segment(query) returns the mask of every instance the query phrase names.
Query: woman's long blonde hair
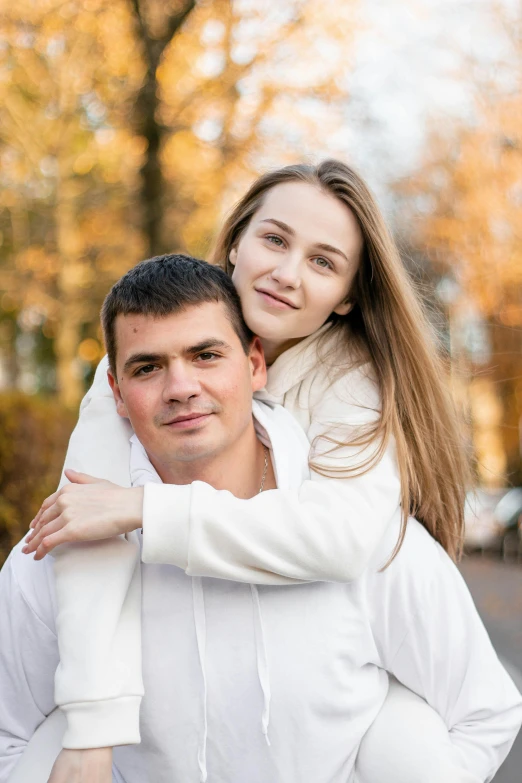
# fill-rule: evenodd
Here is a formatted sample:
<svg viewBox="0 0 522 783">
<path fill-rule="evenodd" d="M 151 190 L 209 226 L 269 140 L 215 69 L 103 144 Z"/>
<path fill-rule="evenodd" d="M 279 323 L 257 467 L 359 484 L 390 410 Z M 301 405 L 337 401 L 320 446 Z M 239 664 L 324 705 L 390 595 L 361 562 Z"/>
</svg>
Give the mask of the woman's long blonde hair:
<svg viewBox="0 0 522 783">
<path fill-rule="evenodd" d="M 376 424 L 350 441 L 351 445 L 362 447 L 376 443 L 371 458 L 348 470 L 351 475 L 366 472 L 381 458 L 392 435 L 395 439 L 401 480 L 401 502 L 403 517 L 400 537 L 392 557 L 398 552 L 404 537 L 408 513 L 415 516 L 455 560 L 460 555 L 463 535 L 465 493 L 470 481 L 470 468 L 460 427 L 446 381 L 446 370 L 438 352 L 431 328 L 395 245 L 373 196 L 364 182 L 352 168 L 337 160 L 327 160 L 316 166 L 302 164 L 288 166 L 259 177 L 232 211 L 217 238 L 209 261 L 223 265 L 231 273 L 230 254 L 269 191 L 277 185 L 290 182 L 308 183 L 337 198 L 350 209 L 358 221 L 364 241 L 361 261 L 351 294 L 355 304 L 348 316 L 336 317 L 331 327 L 339 332 L 339 348 L 346 347 L 346 355 L 354 355 L 354 346 L 362 349 L 372 362 L 382 398 L 381 413 Z"/>
</svg>

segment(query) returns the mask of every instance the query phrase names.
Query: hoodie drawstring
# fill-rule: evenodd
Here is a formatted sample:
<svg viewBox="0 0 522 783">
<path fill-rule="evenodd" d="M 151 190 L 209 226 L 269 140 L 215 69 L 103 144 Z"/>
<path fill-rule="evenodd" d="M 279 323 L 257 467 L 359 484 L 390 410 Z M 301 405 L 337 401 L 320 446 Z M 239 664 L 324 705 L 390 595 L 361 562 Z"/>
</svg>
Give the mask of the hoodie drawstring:
<svg viewBox="0 0 522 783">
<path fill-rule="evenodd" d="M 207 783 L 207 747 L 208 729 L 207 706 L 206 649 L 206 616 L 205 612 L 203 584 L 201 577 L 192 577 L 192 587 L 195 627 L 197 644 L 203 684 L 203 734 L 198 747 L 198 762 L 200 773 L 200 783 Z M 258 677 L 263 696 L 263 709 L 261 721 L 261 729 L 268 746 L 271 745 L 268 733 L 270 718 L 270 706 L 271 696 L 268 660 L 266 651 L 265 638 L 258 590 L 255 585 L 250 585 L 253 608 L 256 654 L 256 660 Z"/>
<path fill-rule="evenodd" d="M 262 732 L 265 737 L 267 745 L 271 745 L 268 734 L 268 730 L 270 718 L 270 703 L 271 697 L 269 671 L 260 603 L 258 591 L 256 585 L 250 585 L 254 612 L 254 623 L 256 646 L 256 653 L 258 677 L 263 694 L 263 708 L 261 724 Z"/>
<path fill-rule="evenodd" d="M 206 619 L 204 603 L 204 597 L 202 581 L 200 577 L 192 577 L 192 587 L 195 627 L 198 651 L 202 676 L 203 686 L 203 736 L 199 743 L 198 752 L 198 763 L 200 771 L 200 783 L 205 783 L 207 780 L 207 742 L 208 732 L 207 707 L 206 649 Z"/>
</svg>

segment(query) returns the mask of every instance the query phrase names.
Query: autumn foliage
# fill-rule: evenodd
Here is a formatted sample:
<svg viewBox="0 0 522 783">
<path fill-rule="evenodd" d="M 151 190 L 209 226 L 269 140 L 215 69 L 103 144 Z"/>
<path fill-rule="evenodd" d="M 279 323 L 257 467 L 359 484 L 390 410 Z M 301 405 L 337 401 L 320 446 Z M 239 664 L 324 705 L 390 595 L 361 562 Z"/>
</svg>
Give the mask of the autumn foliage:
<svg viewBox="0 0 522 783">
<path fill-rule="evenodd" d="M 76 417 L 55 400 L 25 395 L 19 392 L 0 393 L 0 565 L 13 546 L 17 543 L 28 529 L 29 523 L 38 510 L 44 498 L 56 490 L 60 476 L 69 436 Z"/>
<path fill-rule="evenodd" d="M 445 302 L 449 322 L 452 359 L 461 396 L 473 425 L 478 475 L 481 482 L 492 487 L 522 482 L 522 76 L 522 19 L 509 30 L 515 67 L 510 72 L 510 81 L 502 88 L 488 83 L 481 86 L 474 115 L 469 122 L 434 128 L 428 140 L 423 162 L 414 176 L 399 184 L 397 190 L 402 199 L 410 244 L 429 261 L 441 280 L 441 295 Z"/>
<path fill-rule="evenodd" d="M 0 229 L 3 239 L 0 258 L 0 300 L 7 325 L 0 324 L 0 342 L 9 384 L 32 391 L 56 389 L 65 405 L 76 408 L 94 364 L 103 352 L 97 317 L 102 300 L 111 283 L 139 259 L 168 250 L 186 250 L 203 257 L 224 209 L 260 169 L 312 152 L 317 155 L 341 127 L 354 25 L 355 0 L 341 4 L 328 0 L 285 0 L 265 3 L 199 0 L 38 0 L 0 1 L 0 150 L 3 186 L 0 195 Z M 20 335 L 26 353 L 21 357 L 17 340 Z M 45 373 L 37 356 L 46 353 Z"/>
</svg>

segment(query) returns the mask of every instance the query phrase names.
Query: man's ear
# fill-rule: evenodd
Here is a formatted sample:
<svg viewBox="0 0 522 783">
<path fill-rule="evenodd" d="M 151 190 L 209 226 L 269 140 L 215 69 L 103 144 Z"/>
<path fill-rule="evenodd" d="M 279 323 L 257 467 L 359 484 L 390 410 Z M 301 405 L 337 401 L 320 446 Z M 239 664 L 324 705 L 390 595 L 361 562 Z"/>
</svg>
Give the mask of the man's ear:
<svg viewBox="0 0 522 783">
<path fill-rule="evenodd" d="M 254 337 L 250 347 L 249 356 L 248 356 L 251 369 L 252 389 L 253 392 L 260 390 L 266 385 L 267 377 L 267 371 L 263 348 L 259 337 Z"/>
<path fill-rule="evenodd" d="M 116 379 L 113 374 L 112 370 L 109 368 L 107 372 L 108 381 L 112 391 L 116 404 L 117 413 L 124 418 L 129 418 L 125 404 L 122 398 L 118 383 Z"/>
</svg>

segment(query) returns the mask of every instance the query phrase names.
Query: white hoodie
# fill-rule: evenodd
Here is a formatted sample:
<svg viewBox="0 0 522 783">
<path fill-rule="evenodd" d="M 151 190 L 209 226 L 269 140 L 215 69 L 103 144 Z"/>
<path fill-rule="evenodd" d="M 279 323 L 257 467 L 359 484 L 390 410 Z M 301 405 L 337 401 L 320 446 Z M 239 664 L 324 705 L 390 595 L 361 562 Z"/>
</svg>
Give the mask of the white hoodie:
<svg viewBox="0 0 522 783">
<path fill-rule="evenodd" d="M 174 565 L 142 564 L 144 693 L 141 717 L 142 745 L 116 748 L 114 761 L 125 783 L 188 783 L 207 780 L 211 783 L 344 783 L 350 778 L 358 745 L 386 697 L 389 672 L 429 702 L 442 716 L 450 732 L 456 762 L 480 781 L 489 781 L 509 750 L 522 719 L 522 699 L 498 660 L 459 573 L 440 547 L 418 523 L 411 519 L 401 552 L 384 572 L 379 571 L 395 544 L 399 528 L 398 515 L 364 575 L 350 584 L 322 583 L 254 587 L 231 581 L 189 576 Z M 0 781 L 5 782 L 17 756 L 41 719 L 53 709 L 52 679 L 57 660 L 53 582 L 48 558 L 36 564 L 16 547 L 0 575 L 0 627 L 2 643 L 0 662 Z M 306 474 L 308 444 L 294 421 L 281 410 L 257 404 L 254 410 L 261 439 L 270 439 L 279 488 L 285 490 L 298 486 Z M 159 480 L 136 440 L 133 447 L 133 481 Z"/>
</svg>

